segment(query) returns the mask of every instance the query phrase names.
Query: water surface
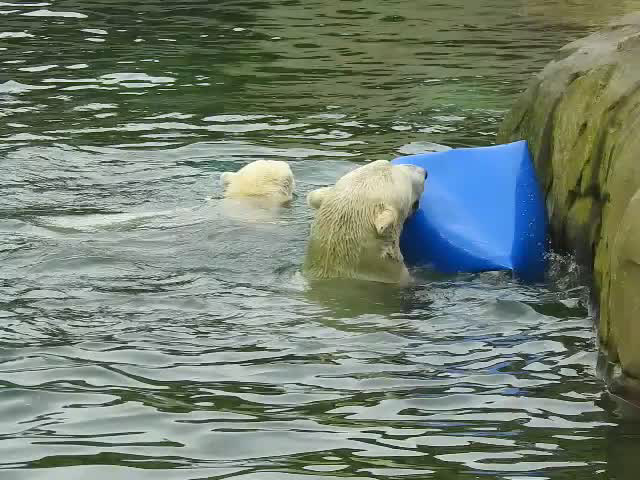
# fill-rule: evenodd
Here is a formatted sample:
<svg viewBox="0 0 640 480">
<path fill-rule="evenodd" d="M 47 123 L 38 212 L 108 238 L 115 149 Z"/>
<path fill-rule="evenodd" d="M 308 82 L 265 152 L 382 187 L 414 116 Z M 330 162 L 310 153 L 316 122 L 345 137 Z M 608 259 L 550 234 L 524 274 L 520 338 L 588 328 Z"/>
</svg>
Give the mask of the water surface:
<svg viewBox="0 0 640 480">
<path fill-rule="evenodd" d="M 502 273 L 445 277 L 420 270 L 411 289 L 347 282 L 310 288 L 299 275 L 310 217 L 303 198 L 309 190 L 330 183 L 361 162 L 434 148 L 434 144 L 472 146 L 492 144 L 500 119 L 531 76 L 545 65 L 560 46 L 596 28 L 611 16 L 640 7 L 637 2 L 464 0 L 430 1 L 241 1 L 131 2 L 113 1 L 0 2 L 0 465 L 2 479 L 193 479 L 290 480 L 431 478 L 438 479 L 636 479 L 640 441 L 633 425 L 622 423 L 602 394 L 602 382 L 595 376 L 596 346 L 584 288 L 575 279 L 569 259 L 555 259 L 548 284 L 524 286 Z M 218 175 L 259 158 L 287 159 L 295 172 L 299 195 L 290 209 L 259 217 L 222 203 Z"/>
</svg>

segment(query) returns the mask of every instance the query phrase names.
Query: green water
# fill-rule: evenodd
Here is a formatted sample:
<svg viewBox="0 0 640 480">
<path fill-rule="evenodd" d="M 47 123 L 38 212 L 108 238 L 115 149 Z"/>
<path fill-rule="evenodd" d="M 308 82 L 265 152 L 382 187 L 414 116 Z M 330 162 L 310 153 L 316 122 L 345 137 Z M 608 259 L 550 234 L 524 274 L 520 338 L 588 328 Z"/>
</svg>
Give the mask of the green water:
<svg viewBox="0 0 640 480">
<path fill-rule="evenodd" d="M 471 146 L 492 144 L 499 121 L 531 76 L 542 68 L 560 46 L 596 28 L 611 16 L 640 7 L 640 2 L 464 0 L 418 1 L 178 1 L 0 2 L 0 479 L 234 479 L 247 480 L 407 479 L 636 479 L 640 460 L 638 427 L 620 419 L 595 373 L 596 351 L 592 321 L 570 259 L 554 257 L 548 283 L 525 286 L 500 273 L 444 277 L 417 270 L 415 284 L 406 289 L 350 282 L 312 290 L 299 275 L 310 217 L 303 198 L 309 190 L 330 183 L 362 161 L 435 148 L 433 144 Z M 259 158 L 287 159 L 295 172 L 299 197 L 280 217 L 248 223 L 221 208 L 218 174 Z"/>
</svg>

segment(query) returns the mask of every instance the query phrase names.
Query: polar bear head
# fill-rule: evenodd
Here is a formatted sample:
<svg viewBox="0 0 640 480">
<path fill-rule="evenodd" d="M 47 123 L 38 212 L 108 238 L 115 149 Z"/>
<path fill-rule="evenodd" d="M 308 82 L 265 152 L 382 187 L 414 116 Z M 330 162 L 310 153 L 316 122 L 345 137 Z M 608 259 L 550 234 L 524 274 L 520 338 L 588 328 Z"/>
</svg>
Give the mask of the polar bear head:
<svg viewBox="0 0 640 480">
<path fill-rule="evenodd" d="M 410 278 L 398 245 L 404 222 L 417 209 L 427 174 L 423 168 L 411 165 L 392 165 L 389 161 L 380 160 L 355 169 L 340 178 L 334 186 L 321 188 L 313 191 L 307 197 L 308 204 L 317 211 L 312 224 L 304 271 L 312 278 L 356 278 L 393 283 L 404 283 Z"/>
<path fill-rule="evenodd" d="M 223 172 L 220 177 L 224 192 L 224 197 L 236 199 L 246 198 L 255 200 L 270 205 L 283 205 L 291 202 L 295 188 L 295 182 L 290 166 L 285 161 L 267 160 L 257 160 L 246 165 L 236 172 Z"/>
</svg>

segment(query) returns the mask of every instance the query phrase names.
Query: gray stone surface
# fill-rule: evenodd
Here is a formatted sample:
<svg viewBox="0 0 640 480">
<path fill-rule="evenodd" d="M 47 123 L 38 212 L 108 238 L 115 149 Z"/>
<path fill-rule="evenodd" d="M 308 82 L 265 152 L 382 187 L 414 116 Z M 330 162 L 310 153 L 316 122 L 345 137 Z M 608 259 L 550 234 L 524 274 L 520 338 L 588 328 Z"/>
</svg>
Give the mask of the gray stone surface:
<svg viewBox="0 0 640 480">
<path fill-rule="evenodd" d="M 620 363 L 630 386 L 637 384 L 632 379 L 640 380 L 640 11 L 618 19 L 602 30 L 562 48 L 557 59 L 551 62 L 534 80 L 518 101 L 501 126 L 498 136 L 499 143 L 522 139 L 529 141 L 538 175 L 545 193 L 552 234 L 556 246 L 575 251 L 579 261 L 593 268 L 595 294 L 599 300 L 599 339 L 612 361 Z"/>
</svg>

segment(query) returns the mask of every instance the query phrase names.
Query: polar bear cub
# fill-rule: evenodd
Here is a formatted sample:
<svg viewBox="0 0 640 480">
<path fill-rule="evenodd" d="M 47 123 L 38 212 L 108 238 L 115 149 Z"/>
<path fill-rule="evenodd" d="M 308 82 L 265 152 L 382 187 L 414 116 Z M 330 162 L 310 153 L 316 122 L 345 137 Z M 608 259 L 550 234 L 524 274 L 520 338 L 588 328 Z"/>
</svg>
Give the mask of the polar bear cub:
<svg viewBox="0 0 640 480">
<path fill-rule="evenodd" d="M 241 199 L 245 198 L 254 200 L 260 204 L 273 205 L 277 206 L 286 204 L 292 201 L 295 188 L 294 176 L 288 163 L 283 161 L 269 160 L 257 160 L 246 165 L 236 172 L 223 172 L 220 178 L 224 191 L 224 198 Z"/>
<path fill-rule="evenodd" d="M 333 278 L 354 278 L 389 283 L 407 283 L 410 277 L 400 250 L 399 241 L 404 222 L 417 209 L 427 174 L 423 168 L 411 165 L 392 165 L 389 161 L 379 160 L 358 168 L 341 177 L 334 186 L 321 188 L 313 191 L 307 196 L 308 205 L 316 210 L 311 229 L 304 267 L 305 274 L 314 279 Z"/>
</svg>

